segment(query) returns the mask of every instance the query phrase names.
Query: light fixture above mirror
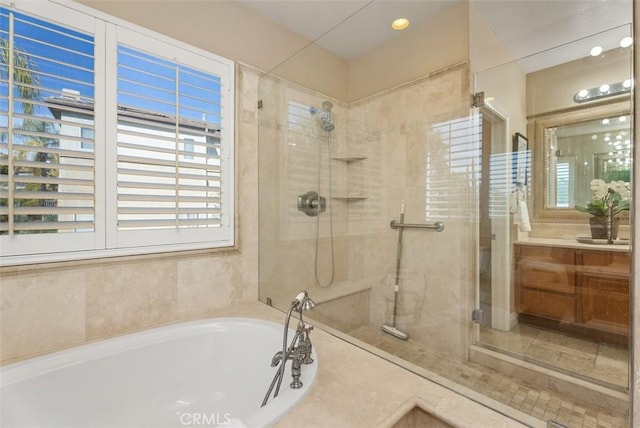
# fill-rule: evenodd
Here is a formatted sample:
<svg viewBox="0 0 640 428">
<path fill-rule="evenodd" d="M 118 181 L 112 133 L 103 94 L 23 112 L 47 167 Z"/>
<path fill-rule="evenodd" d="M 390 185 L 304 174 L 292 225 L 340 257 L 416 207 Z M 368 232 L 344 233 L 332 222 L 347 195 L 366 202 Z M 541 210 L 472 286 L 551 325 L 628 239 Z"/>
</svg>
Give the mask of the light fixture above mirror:
<svg viewBox="0 0 640 428">
<path fill-rule="evenodd" d="M 573 98 L 576 103 L 582 103 L 625 94 L 630 94 L 632 83 L 631 79 L 627 79 L 627 80 L 620 82 L 609 84 L 604 84 L 598 87 L 587 89 L 582 89 L 575 94 Z"/>
</svg>

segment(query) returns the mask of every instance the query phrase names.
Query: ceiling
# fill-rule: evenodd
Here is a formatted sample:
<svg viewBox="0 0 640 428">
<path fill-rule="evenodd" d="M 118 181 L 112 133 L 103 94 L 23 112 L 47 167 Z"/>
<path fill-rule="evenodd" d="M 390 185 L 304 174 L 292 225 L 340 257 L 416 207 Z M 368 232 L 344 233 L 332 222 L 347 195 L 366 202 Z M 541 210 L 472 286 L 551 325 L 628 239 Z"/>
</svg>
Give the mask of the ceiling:
<svg viewBox="0 0 640 428">
<path fill-rule="evenodd" d="M 595 42 L 606 49 L 616 47 L 622 37 L 630 32 L 629 25 L 632 19 L 632 0 L 470 0 L 476 7 L 514 58 L 518 59 L 524 70 L 530 72 L 586 56 Z M 414 27 L 432 18 L 461 0 L 237 0 L 273 21 L 315 42 L 330 51 L 348 60 L 355 58 L 400 34 L 390 28 L 391 21 L 400 16 L 409 18 Z M 602 35 L 606 30 L 621 26 L 626 26 Z"/>
</svg>

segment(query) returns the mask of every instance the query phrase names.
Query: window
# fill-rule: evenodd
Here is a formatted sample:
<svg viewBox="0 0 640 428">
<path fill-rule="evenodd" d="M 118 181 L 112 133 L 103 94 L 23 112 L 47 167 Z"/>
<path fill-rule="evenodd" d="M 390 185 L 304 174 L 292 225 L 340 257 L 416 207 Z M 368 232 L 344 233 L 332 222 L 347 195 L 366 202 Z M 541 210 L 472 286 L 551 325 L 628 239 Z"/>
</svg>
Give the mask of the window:
<svg viewBox="0 0 640 428">
<path fill-rule="evenodd" d="M 567 159 L 558 158 L 556 165 L 556 187 L 555 191 L 556 197 L 556 206 L 566 208 L 572 206 L 573 200 L 573 195 L 571 183 L 572 183 L 572 159 L 567 160 Z"/>
<path fill-rule="evenodd" d="M 2 264 L 116 254 L 138 253 L 233 245 L 233 110 L 233 62 L 106 16 L 93 18 L 80 6 L 71 8 L 50 2 L 34 4 L 23 2 L 15 9 L 0 8 L 0 251 Z M 65 17 L 64 22 L 51 22 L 33 15 Z"/>
</svg>

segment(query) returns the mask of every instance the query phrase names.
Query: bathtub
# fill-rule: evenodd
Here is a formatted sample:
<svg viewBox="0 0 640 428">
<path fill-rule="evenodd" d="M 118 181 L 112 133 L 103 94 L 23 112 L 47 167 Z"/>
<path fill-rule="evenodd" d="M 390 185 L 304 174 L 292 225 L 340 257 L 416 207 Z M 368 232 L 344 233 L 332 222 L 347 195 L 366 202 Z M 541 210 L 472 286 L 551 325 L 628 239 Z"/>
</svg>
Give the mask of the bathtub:
<svg viewBox="0 0 640 428">
<path fill-rule="evenodd" d="M 273 425 L 295 406 L 309 390 L 315 379 L 317 371 L 317 355 L 313 353 L 314 363 L 302 367 L 302 389 L 291 390 L 290 361 L 287 365 L 279 396 L 263 407 L 259 407 L 277 369 L 270 367 L 272 356 L 282 348 L 282 326 L 272 322 L 247 318 L 218 318 L 183 323 L 132 334 L 71 349 L 9 365 L 0 368 L 0 424 L 3 428 L 18 427 L 172 427 L 195 426 L 266 427 Z"/>
</svg>

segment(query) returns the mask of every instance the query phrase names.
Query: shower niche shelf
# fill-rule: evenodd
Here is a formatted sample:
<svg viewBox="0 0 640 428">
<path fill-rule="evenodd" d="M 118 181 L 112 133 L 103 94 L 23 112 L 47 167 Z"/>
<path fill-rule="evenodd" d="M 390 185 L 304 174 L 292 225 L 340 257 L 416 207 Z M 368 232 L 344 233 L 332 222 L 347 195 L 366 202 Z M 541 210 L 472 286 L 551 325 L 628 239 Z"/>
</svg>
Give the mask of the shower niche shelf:
<svg viewBox="0 0 640 428">
<path fill-rule="evenodd" d="M 354 162 L 366 160 L 368 157 L 362 154 L 342 153 L 340 154 L 332 155 L 332 159 L 336 161 L 343 162 L 346 168 L 346 181 L 341 191 L 339 191 L 337 195 L 333 196 L 333 199 L 347 201 L 347 202 L 358 201 L 368 199 L 369 196 L 365 193 L 366 189 L 362 189 L 362 186 L 358 186 L 354 189 L 351 185 L 351 179 L 359 173 L 356 171 L 361 171 L 364 165 L 358 165 L 358 167 L 352 166 Z"/>
<path fill-rule="evenodd" d="M 353 194 L 349 195 L 341 195 L 333 196 L 333 199 L 342 200 L 348 200 L 346 201 L 353 200 L 361 200 L 368 199 L 368 195 L 358 194 Z"/>
<path fill-rule="evenodd" d="M 342 161 L 348 163 L 349 163 L 357 161 L 366 160 L 368 156 L 360 155 L 336 155 L 332 157 L 333 160 Z"/>
</svg>

